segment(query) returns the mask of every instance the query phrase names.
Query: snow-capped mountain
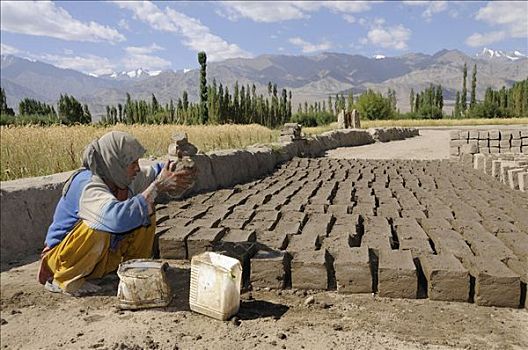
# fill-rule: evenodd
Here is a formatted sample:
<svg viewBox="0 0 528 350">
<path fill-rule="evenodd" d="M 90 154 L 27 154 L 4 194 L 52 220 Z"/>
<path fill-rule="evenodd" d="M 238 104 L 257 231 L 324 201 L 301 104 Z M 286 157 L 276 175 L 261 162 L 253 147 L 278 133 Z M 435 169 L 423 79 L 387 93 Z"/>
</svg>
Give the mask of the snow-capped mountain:
<svg viewBox="0 0 528 350">
<path fill-rule="evenodd" d="M 385 56 L 380 54 L 376 54 L 378 55 L 372 56 L 376 59 L 384 59 L 387 57 Z"/>
<path fill-rule="evenodd" d="M 515 61 L 520 59 L 524 59 L 528 58 L 528 56 L 516 50 L 515 50 L 511 52 L 505 52 L 501 50 L 495 50 L 487 48 L 484 48 L 482 51 L 476 54 L 476 57 L 480 59 L 498 59 Z"/>
<path fill-rule="evenodd" d="M 134 70 L 118 72 L 114 72 L 110 74 L 102 75 L 99 77 L 103 78 L 121 80 L 126 79 L 124 80 L 133 79 L 139 79 L 151 77 L 159 75 L 161 72 L 161 70 L 153 71 L 145 70 L 147 69 L 138 68 Z"/>
</svg>

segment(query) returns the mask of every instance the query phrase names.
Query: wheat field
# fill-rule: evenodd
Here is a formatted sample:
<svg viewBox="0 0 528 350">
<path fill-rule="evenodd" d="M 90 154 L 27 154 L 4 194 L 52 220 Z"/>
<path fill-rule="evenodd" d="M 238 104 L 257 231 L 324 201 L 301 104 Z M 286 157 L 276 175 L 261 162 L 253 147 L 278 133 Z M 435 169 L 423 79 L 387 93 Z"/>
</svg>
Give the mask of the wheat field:
<svg viewBox="0 0 528 350">
<path fill-rule="evenodd" d="M 107 127 L 88 125 L 42 127 L 38 126 L 0 126 L 1 159 L 0 164 L 0 181 L 10 180 L 27 177 L 40 176 L 72 170 L 80 166 L 82 150 L 92 140 L 111 130 L 118 130 L 128 132 L 135 136 L 147 150 L 146 157 L 151 156 L 159 157 L 166 155 L 172 134 L 178 132 L 186 132 L 190 142 L 197 146 L 200 151 L 205 152 L 221 149 L 243 148 L 253 144 L 267 144 L 278 141 L 279 130 L 272 130 L 259 125 L 247 125 L 186 126 L 176 125 L 119 125 Z M 452 119 L 430 120 L 385 120 L 361 121 L 362 128 L 386 127 L 464 126 L 471 125 L 528 124 L 528 118 L 517 118 L 515 119 Z M 335 129 L 338 123 L 333 123 L 322 127 L 302 128 L 305 135 L 314 135 Z"/>
<path fill-rule="evenodd" d="M 171 134 L 178 132 L 183 132 L 187 133 L 189 141 L 195 145 L 203 152 L 220 149 L 241 148 L 254 144 L 275 142 L 280 132 L 258 125 L 183 126 L 167 125 L 119 125 L 108 127 L 78 125 L 76 126 L 58 126 L 42 127 L 34 126 L 12 127 L 0 127 L 0 133 L 1 147 L 0 180 L 4 181 L 27 177 L 40 176 L 72 170 L 80 166 L 82 153 L 86 145 L 95 138 L 101 136 L 110 130 L 118 130 L 127 132 L 135 136 L 147 150 L 146 156 L 162 156 L 167 154 L 168 147 L 171 142 Z"/>
</svg>

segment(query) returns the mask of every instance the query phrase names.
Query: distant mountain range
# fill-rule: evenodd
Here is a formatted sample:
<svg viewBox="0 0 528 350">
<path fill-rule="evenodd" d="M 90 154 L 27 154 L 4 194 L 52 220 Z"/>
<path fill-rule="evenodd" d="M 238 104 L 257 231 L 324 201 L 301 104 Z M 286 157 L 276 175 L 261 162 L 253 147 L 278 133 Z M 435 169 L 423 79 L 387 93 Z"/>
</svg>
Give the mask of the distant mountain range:
<svg viewBox="0 0 528 350">
<path fill-rule="evenodd" d="M 327 100 L 329 95 L 352 92 L 356 95 L 369 88 L 385 93 L 389 87 L 397 92 L 398 108 L 406 112 L 409 108 L 409 94 L 412 87 L 415 92 L 428 87 L 430 83 L 443 85 L 447 108 L 462 84 L 462 66 L 467 62 L 469 79 L 474 64 L 477 64 L 477 98 L 483 98 L 484 92 L 488 86 L 497 89 L 503 86 L 509 87 L 515 82 L 528 78 L 528 57 L 517 51 L 507 53 L 497 50 L 485 49 L 473 57 L 456 50 L 441 50 L 433 55 L 411 53 L 396 57 L 387 57 L 380 55 L 370 58 L 364 56 L 327 52 L 312 56 L 264 55 L 253 58 L 238 58 L 208 63 L 207 76 L 210 84 L 215 78 L 217 82 L 229 86 L 231 93 L 236 80 L 241 85 L 256 85 L 258 94 L 267 95 L 267 85 L 269 81 L 277 84 L 279 89 L 284 88 L 292 91 L 295 112 L 298 103 Z M 197 101 L 199 90 L 199 69 L 174 71 L 170 70 L 151 72 L 140 68 L 130 72 L 122 72 L 101 76 L 93 76 L 69 69 L 64 69 L 41 62 L 8 55 L 1 57 L 0 73 L 2 86 L 6 92 L 8 105 L 17 109 L 19 101 L 26 96 L 50 103 L 56 103 L 61 94 L 67 93 L 88 104 L 94 116 L 105 114 L 105 105 L 124 103 L 127 91 L 134 98 L 149 99 L 153 92 L 161 103 L 166 103 L 172 98 L 175 102 L 186 89 L 191 101 Z"/>
</svg>

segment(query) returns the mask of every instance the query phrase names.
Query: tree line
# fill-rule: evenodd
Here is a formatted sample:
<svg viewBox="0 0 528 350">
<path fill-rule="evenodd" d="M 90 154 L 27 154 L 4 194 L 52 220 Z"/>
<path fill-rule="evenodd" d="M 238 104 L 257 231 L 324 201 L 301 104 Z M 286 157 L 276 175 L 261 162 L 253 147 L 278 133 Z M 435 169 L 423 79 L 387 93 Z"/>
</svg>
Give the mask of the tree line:
<svg viewBox="0 0 528 350">
<path fill-rule="evenodd" d="M 74 124 L 78 123 L 83 124 L 91 123 L 92 117 L 87 104 L 82 105 L 75 97 L 65 94 L 61 94 L 57 106 L 57 112 L 54 106 L 31 98 L 25 98 L 19 102 L 18 116 L 15 116 L 14 110 L 7 106 L 5 90 L 0 88 L 0 125 L 15 124 L 39 124 L 43 125 L 58 124 Z"/>
</svg>

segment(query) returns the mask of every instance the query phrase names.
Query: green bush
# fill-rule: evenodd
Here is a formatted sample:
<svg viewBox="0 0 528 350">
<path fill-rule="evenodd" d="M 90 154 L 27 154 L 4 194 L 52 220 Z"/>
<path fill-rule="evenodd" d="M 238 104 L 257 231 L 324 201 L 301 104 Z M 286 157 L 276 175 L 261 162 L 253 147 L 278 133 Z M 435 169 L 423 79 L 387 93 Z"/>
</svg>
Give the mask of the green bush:
<svg viewBox="0 0 528 350">
<path fill-rule="evenodd" d="M 422 106 L 421 106 L 417 114 L 419 119 L 442 119 L 443 117 L 442 110 L 436 106 L 432 105 L 424 105 Z"/>
<path fill-rule="evenodd" d="M 56 124 L 60 124 L 63 122 L 55 115 L 23 115 L 13 116 L 5 114 L 0 114 L 0 125 L 39 125 L 44 126 Z"/>
<path fill-rule="evenodd" d="M 361 95 L 359 97 L 356 103 L 356 107 L 359 111 L 360 115 L 362 119 L 374 120 L 379 119 L 391 119 L 394 117 L 395 113 L 392 107 L 389 99 L 382 96 L 381 93 L 377 93 L 370 89 Z"/>
<path fill-rule="evenodd" d="M 300 124 L 305 127 L 313 127 L 327 125 L 337 120 L 332 113 L 326 112 L 315 112 L 313 113 L 297 113 L 292 116 L 291 122 Z"/>
</svg>

